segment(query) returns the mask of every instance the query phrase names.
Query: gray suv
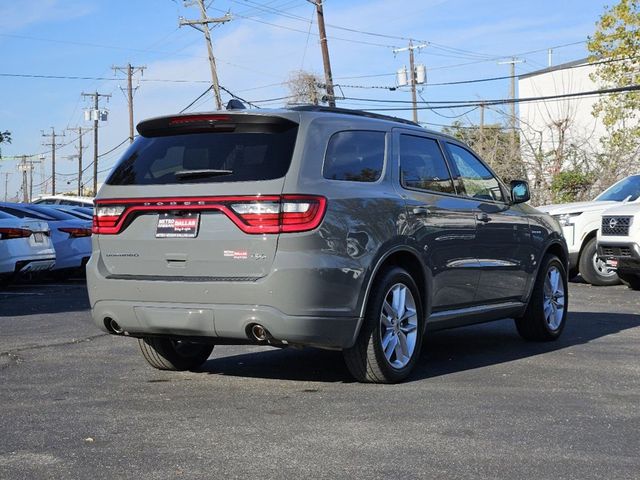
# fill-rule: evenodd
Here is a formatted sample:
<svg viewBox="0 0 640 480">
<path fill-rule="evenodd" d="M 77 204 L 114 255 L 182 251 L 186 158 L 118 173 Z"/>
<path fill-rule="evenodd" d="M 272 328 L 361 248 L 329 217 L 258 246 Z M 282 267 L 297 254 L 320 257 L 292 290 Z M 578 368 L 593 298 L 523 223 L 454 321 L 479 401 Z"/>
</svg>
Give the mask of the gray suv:
<svg viewBox="0 0 640 480">
<path fill-rule="evenodd" d="M 357 111 L 308 106 L 266 111 L 231 111 L 159 117 L 138 124 L 139 136 L 112 171 L 95 201 L 93 253 L 86 269 L 93 317 L 98 327 L 113 334 L 137 338 L 144 357 L 152 367 L 168 370 L 196 369 L 207 360 L 215 344 L 299 345 L 341 350 L 351 373 L 359 381 L 391 383 L 406 379 L 418 359 L 424 335 L 431 331 L 510 317 L 515 318 L 516 329 L 526 340 L 554 340 L 562 333 L 567 313 L 567 248 L 557 221 L 525 204 L 529 197 L 528 184 L 516 180 L 508 189 L 474 152 L 454 138 L 426 130 L 413 122 Z"/>
</svg>

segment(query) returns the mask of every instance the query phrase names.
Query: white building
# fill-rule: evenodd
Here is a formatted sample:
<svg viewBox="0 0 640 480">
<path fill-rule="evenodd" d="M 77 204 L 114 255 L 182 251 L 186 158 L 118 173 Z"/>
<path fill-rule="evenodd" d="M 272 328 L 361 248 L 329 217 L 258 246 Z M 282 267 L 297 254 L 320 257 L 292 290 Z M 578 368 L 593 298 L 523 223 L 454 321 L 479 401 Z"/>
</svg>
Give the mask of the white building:
<svg viewBox="0 0 640 480">
<path fill-rule="evenodd" d="M 525 160 L 536 152 L 541 152 L 551 158 L 560 146 L 565 149 L 574 146 L 587 155 L 600 151 L 600 139 L 606 134 L 604 126 L 600 120 L 592 115 L 592 109 L 599 96 L 594 95 L 568 98 L 533 101 L 519 103 L 519 123 L 521 134 L 522 155 Z M 518 77 L 518 90 L 520 99 L 561 95 L 599 90 L 599 86 L 588 77 L 596 69 L 586 58 L 525 74 Z M 556 165 L 551 161 L 549 174 L 568 165 Z"/>
</svg>

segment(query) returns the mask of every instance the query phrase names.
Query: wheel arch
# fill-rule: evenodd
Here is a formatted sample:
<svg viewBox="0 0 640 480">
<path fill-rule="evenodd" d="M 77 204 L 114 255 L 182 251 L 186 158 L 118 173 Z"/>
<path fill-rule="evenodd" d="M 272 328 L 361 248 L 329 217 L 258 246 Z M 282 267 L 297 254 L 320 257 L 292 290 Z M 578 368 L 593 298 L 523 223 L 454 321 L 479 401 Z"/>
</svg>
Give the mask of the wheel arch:
<svg viewBox="0 0 640 480">
<path fill-rule="evenodd" d="M 353 339 L 354 343 L 360 331 L 371 292 L 372 286 L 381 272 L 385 269 L 392 266 L 400 266 L 409 272 L 416 283 L 420 292 L 422 306 L 425 319 L 430 315 L 431 303 L 431 299 L 429 294 L 432 290 L 432 277 L 431 273 L 420 258 L 419 252 L 410 246 L 406 245 L 402 245 L 391 249 L 380 256 L 371 272 L 364 291 L 360 306 L 360 318 Z"/>
</svg>

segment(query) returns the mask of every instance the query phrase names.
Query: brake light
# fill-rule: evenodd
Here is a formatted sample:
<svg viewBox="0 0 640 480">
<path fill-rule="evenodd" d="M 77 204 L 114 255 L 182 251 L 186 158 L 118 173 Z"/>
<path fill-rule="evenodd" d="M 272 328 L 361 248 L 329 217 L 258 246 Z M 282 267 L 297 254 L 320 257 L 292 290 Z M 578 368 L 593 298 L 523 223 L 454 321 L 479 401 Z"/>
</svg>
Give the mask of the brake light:
<svg viewBox="0 0 640 480">
<path fill-rule="evenodd" d="M 120 205 L 109 205 L 105 206 L 96 206 L 94 212 L 92 228 L 92 233 L 96 234 L 101 233 L 119 233 L 117 232 L 109 232 L 108 229 L 114 229 L 123 212 L 125 211 L 125 207 Z"/>
<path fill-rule="evenodd" d="M 67 233 L 69 234 L 70 238 L 78 238 L 87 237 L 91 236 L 92 232 L 92 229 L 86 228 L 59 228 L 58 230 L 62 232 Z"/>
<path fill-rule="evenodd" d="M 222 212 L 244 232 L 249 234 L 302 232 L 315 229 L 322 222 L 326 209 L 326 199 L 320 196 L 302 195 L 235 197 L 162 198 L 117 200 L 119 204 L 113 205 L 98 201 L 95 210 L 92 230 L 94 234 L 119 234 L 124 228 L 127 218 L 136 213 L 167 211 L 198 211 L 217 210 Z"/>
<path fill-rule="evenodd" d="M 182 125 L 196 123 L 204 123 L 222 121 L 230 121 L 231 117 L 228 115 L 193 115 L 189 116 L 174 117 L 169 121 L 169 125 L 175 126 L 176 125 Z"/>
<path fill-rule="evenodd" d="M 31 230 L 20 228 L 0 228 L 0 239 L 4 240 L 7 239 L 25 238 L 30 237 L 33 232 Z"/>
</svg>

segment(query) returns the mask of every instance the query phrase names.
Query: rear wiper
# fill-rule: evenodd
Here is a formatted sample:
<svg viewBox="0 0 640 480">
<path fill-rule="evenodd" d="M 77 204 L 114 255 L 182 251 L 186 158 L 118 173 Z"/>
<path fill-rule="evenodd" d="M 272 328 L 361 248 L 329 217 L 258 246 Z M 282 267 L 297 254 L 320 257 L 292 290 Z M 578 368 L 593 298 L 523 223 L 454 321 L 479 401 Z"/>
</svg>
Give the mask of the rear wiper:
<svg viewBox="0 0 640 480">
<path fill-rule="evenodd" d="M 227 175 L 233 174 L 233 170 L 221 169 L 196 169 L 192 170 L 184 170 L 175 172 L 175 176 L 179 179 L 200 178 Z"/>
</svg>

